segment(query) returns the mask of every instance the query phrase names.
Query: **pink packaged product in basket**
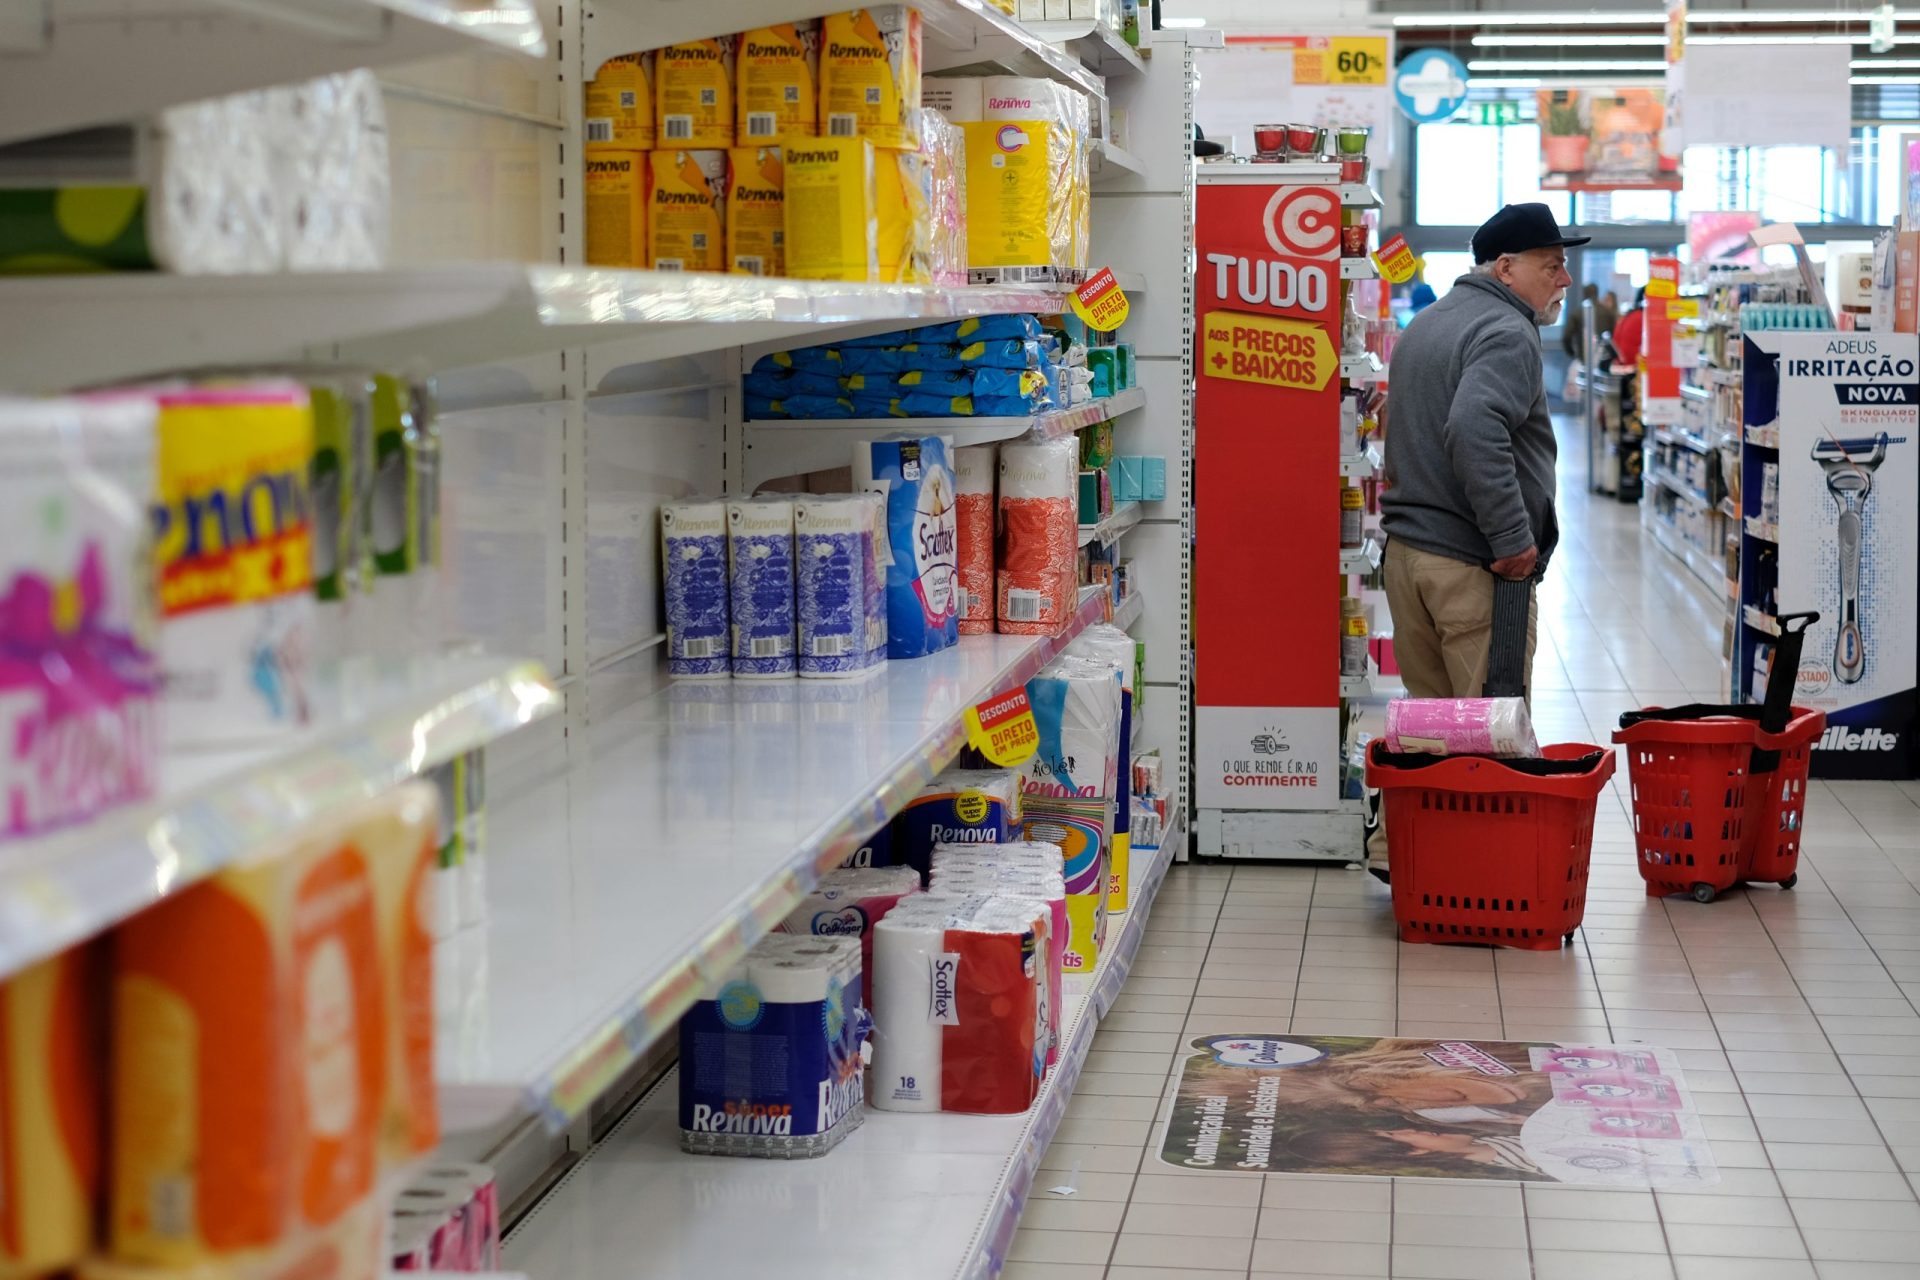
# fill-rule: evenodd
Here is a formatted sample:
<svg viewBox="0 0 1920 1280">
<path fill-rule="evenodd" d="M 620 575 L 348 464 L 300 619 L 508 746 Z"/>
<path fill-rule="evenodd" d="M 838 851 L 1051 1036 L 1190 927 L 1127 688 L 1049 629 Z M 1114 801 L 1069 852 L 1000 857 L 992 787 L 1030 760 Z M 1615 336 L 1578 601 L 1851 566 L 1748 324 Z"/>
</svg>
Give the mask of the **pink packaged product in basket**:
<svg viewBox="0 0 1920 1280">
<path fill-rule="evenodd" d="M 1423 699 L 1399 698 L 1388 703 L 1385 721 L 1384 740 L 1388 752 L 1537 758 L 1540 753 L 1525 700 L 1518 697 Z"/>
</svg>

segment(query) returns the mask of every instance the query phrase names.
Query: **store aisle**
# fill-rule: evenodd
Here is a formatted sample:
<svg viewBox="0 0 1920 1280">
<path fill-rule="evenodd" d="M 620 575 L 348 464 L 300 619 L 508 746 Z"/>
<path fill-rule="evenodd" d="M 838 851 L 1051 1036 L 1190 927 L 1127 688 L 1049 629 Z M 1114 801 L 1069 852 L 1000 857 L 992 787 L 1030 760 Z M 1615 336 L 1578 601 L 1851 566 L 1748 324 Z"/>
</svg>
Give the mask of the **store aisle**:
<svg viewBox="0 0 1920 1280">
<path fill-rule="evenodd" d="M 1132 978 L 1100 1032 L 1013 1246 L 1006 1280 L 1193 1280 L 1358 1277 L 1586 1280 L 1914 1280 L 1920 1268 L 1920 784 L 1813 784 L 1798 889 L 1734 890 L 1716 904 L 1646 900 L 1635 868 L 1621 782 L 1600 803 L 1585 930 L 1560 954 L 1398 944 L 1386 889 L 1355 870 L 1270 866 L 1180 866 L 1163 890 Z M 1701 1103 L 1721 1181 L 1699 1192 L 1617 1191 L 1487 1182 L 1181 1172 L 1153 1155 L 1157 1112 L 1190 1035 L 1290 1032 L 1649 1043 L 1675 1050 Z M 1638 529 L 1636 509 L 1587 496 L 1563 476 L 1564 549 L 1544 590 L 1535 715 L 1543 741 L 1603 741 L 1622 707 L 1718 697 L 1719 607 Z"/>
</svg>

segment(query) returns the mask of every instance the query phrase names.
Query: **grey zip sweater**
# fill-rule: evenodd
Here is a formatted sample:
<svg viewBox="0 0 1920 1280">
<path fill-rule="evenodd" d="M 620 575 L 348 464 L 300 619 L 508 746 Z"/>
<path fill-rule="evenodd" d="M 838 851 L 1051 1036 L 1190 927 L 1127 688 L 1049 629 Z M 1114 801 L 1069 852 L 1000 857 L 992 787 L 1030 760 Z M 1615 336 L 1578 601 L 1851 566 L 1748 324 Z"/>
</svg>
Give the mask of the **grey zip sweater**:
<svg viewBox="0 0 1920 1280">
<path fill-rule="evenodd" d="M 1382 496 L 1382 525 L 1389 537 L 1434 554 L 1481 565 L 1538 547 L 1543 567 L 1559 537 L 1554 507 L 1556 446 L 1544 386 L 1540 339 L 1533 309 L 1496 279 L 1461 276 L 1449 293 L 1415 318 L 1393 348 L 1385 468 L 1388 485 Z"/>
</svg>

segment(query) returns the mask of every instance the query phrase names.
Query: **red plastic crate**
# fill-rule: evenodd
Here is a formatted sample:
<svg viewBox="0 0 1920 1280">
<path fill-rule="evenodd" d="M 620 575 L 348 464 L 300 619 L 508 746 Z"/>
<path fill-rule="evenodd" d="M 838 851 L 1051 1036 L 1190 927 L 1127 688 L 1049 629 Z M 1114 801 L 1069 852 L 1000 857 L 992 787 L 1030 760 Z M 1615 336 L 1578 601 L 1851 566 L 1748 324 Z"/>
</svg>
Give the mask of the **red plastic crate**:
<svg viewBox="0 0 1920 1280">
<path fill-rule="evenodd" d="M 1583 744 L 1558 744 L 1542 748 L 1543 757 L 1568 760 L 1599 753 L 1597 764 L 1584 774 L 1533 777 L 1487 757 L 1458 757 L 1420 768 L 1402 769 L 1387 761 L 1382 741 L 1369 748 L 1367 783 L 1381 790 L 1391 859 L 1393 905 L 1402 940 L 1409 942 L 1488 944 L 1535 950 L 1557 950 L 1583 920 L 1596 799 L 1616 767 L 1611 749 Z"/>
</svg>

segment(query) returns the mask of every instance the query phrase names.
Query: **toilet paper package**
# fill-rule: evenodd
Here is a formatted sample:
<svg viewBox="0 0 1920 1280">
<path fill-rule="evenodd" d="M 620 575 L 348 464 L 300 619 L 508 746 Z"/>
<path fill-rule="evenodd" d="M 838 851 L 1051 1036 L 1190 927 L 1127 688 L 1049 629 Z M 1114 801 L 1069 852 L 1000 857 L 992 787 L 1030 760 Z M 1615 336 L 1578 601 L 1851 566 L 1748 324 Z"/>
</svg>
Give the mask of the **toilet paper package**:
<svg viewBox="0 0 1920 1280">
<path fill-rule="evenodd" d="M 1123 694 L 1119 672 L 1106 662 L 1063 655 L 1045 668 L 1026 685 L 1040 739 L 1035 755 L 1022 770 L 1023 835 L 1060 845 L 1074 931 L 1065 962 L 1069 972 L 1093 968 L 1105 931 L 1110 854 L 1119 779 L 1117 757 Z"/>
<path fill-rule="evenodd" d="M 878 494 L 886 502 L 886 567 L 887 657 L 894 659 L 921 657 L 956 643 L 958 602 L 956 593 L 954 479 L 945 437 L 901 435 L 855 445 L 852 477 L 857 488 Z"/>
<path fill-rule="evenodd" d="M 585 150 L 589 156 L 605 151 L 628 153 L 652 150 L 656 144 L 654 79 L 657 60 L 656 51 L 616 55 L 603 63 L 585 88 L 584 113 Z"/>
<path fill-rule="evenodd" d="M 647 221 L 649 205 L 649 156 L 642 152 L 590 151 L 583 161 L 586 257 L 589 265 L 623 268 L 644 268 L 650 266 Z"/>
<path fill-rule="evenodd" d="M 993 631 L 994 611 L 995 490 L 996 486 L 997 450 L 993 444 L 962 447 L 955 450 L 956 496 L 956 555 L 959 614 L 956 627 L 960 634 L 985 634 Z"/>
<path fill-rule="evenodd" d="M 889 655 L 890 633 L 887 582 L 894 561 L 889 529 L 889 514 L 887 496 L 868 489 L 856 496 L 866 505 L 868 524 L 862 540 L 864 571 L 864 606 L 868 660 L 873 667 L 883 664 Z"/>
<path fill-rule="evenodd" d="M 949 858 L 935 863 L 929 892 L 945 896 L 999 895 L 1028 899 L 1044 904 L 1049 912 L 1047 1000 L 1048 1066 L 1057 1061 L 1061 1040 L 1059 1021 L 1063 1011 L 1062 994 L 1065 955 L 1070 935 L 1068 896 L 1059 866 L 1058 851 L 1052 846 L 1039 846 L 1046 850 L 1044 867 L 1023 862 L 993 862 L 996 847 L 969 846 L 983 856 L 969 859 Z"/>
<path fill-rule="evenodd" d="M 668 640 L 668 674 L 676 678 L 712 678 L 729 676 L 729 606 L 727 548 L 727 504 L 721 500 L 693 498 L 662 503 L 660 510 L 662 558 Z"/>
<path fill-rule="evenodd" d="M 728 150 L 719 149 L 661 150 L 649 153 L 649 204 L 645 222 L 648 239 L 648 265 L 655 270 L 698 272 L 725 272 L 728 268 L 725 244 Z"/>
<path fill-rule="evenodd" d="M 1131 776 L 1130 750 L 1132 739 L 1137 647 L 1133 637 L 1114 625 L 1103 623 L 1088 628 L 1067 647 L 1066 655 L 1089 658 L 1112 666 L 1120 673 L 1122 700 L 1116 744 L 1117 780 L 1108 877 L 1108 911 L 1116 914 L 1128 909 L 1128 881 L 1130 866 L 1131 788 L 1127 783 Z"/>
<path fill-rule="evenodd" d="M 791 1158 L 824 1155 L 865 1119 L 861 1045 L 866 1031 L 860 942 L 852 938 L 774 934 L 762 938 L 735 969 L 708 991 L 681 1020 L 679 1117 L 683 1149 L 693 1153 Z"/>
<path fill-rule="evenodd" d="M 788 273 L 796 278 L 876 282 L 879 272 L 875 179 L 877 158 L 872 144 L 862 137 L 835 137 L 788 141 L 782 148 L 784 171 L 784 238 Z"/>
<path fill-rule="evenodd" d="M 1113 806 L 1112 799 L 1066 799 L 1054 797 L 1023 798 L 1024 819 L 1021 830 L 1024 839 L 1054 844 L 1059 848 L 1063 874 L 1067 884 L 1070 935 L 1062 963 L 1068 973 L 1089 972 L 1094 968 L 1105 939 Z"/>
<path fill-rule="evenodd" d="M 1471 754 L 1518 757 L 1538 757 L 1539 749 L 1526 702 L 1522 697 L 1498 698 L 1421 699 L 1397 698 L 1387 704 L 1384 735 L 1388 751 L 1451 755 Z"/>
<path fill-rule="evenodd" d="M 169 1266 L 246 1262 L 329 1230 L 357 1234 L 372 1202 L 384 1156 L 430 1149 L 434 1136 L 431 946 L 416 910 L 434 839 L 432 790 L 413 783 L 353 809 L 248 864 L 229 868 L 123 923 L 117 933 L 113 959 L 110 1224 L 111 1251 L 120 1262 Z"/>
<path fill-rule="evenodd" d="M 153 646 L 152 573 L 146 507 L 154 488 L 154 405 L 149 398 L 124 397 L 111 400 L 0 400 L 0 844 L 76 822 L 150 795 L 158 780 L 160 663 Z"/>
<path fill-rule="evenodd" d="M 1045 1069 L 1047 911 L 1043 904 L 1017 898 L 920 895 L 901 904 L 877 925 L 874 938 L 875 990 L 871 1103 L 881 1109 L 916 1112 L 947 1111 L 1004 1114 L 1023 1112 L 1033 1102 Z"/>
<path fill-rule="evenodd" d="M 736 38 L 731 34 L 670 45 L 657 51 L 655 67 L 657 146 L 664 148 L 725 149 L 735 145 L 734 95 Z"/>
<path fill-rule="evenodd" d="M 98 950 L 83 945 L 0 980 L 0 1276 L 30 1276 L 60 1272 L 79 1260 L 93 1244 L 94 1208 L 99 1189 L 104 1045 L 99 1030 Z"/>
<path fill-rule="evenodd" d="M 862 973 L 871 972 L 872 928 L 904 898 L 921 891 L 921 877 L 908 866 L 831 870 L 777 928 L 784 933 L 821 936 L 855 937 L 861 941 Z"/>
<path fill-rule="evenodd" d="M 308 488 L 314 445 L 313 421 L 306 389 L 290 382 L 265 381 L 221 386 L 172 387 L 158 391 L 157 484 L 152 510 L 161 616 L 160 640 L 168 744 L 181 747 L 240 743 L 284 733 L 306 724 L 314 606 L 312 591 L 312 527 Z"/>
<path fill-rule="evenodd" d="M 736 141 L 739 146 L 777 144 L 789 137 L 812 137 L 817 130 L 820 23 L 815 19 L 751 29 L 740 36 L 736 62 Z"/>
<path fill-rule="evenodd" d="M 793 501 L 781 496 L 763 496 L 727 502 L 732 642 L 732 672 L 736 678 L 790 677 L 797 671 Z"/>
<path fill-rule="evenodd" d="M 1020 789 L 1018 776 L 1012 770 L 968 770 L 948 768 L 923 788 L 894 818 L 894 861 L 913 868 L 924 877 L 931 869 L 933 849 L 940 844 L 990 844 L 1010 840 L 1020 818 Z"/>
<path fill-rule="evenodd" d="M 983 123 L 967 130 L 970 167 L 981 173 L 972 154 L 976 141 L 981 141 L 988 168 L 1025 177 L 1028 185 L 979 183 L 968 218 L 982 220 L 972 243 L 984 249 L 970 260 L 993 267 L 1049 266 L 1057 270 L 1074 266 L 1076 235 L 1078 133 L 1089 122 L 1085 96 L 1049 80 L 995 75 L 985 80 Z M 1027 135 L 1019 148 L 1007 148 L 1005 123 L 1022 125 Z M 1037 200 L 1014 202 L 1016 195 L 1038 194 Z"/>
<path fill-rule="evenodd" d="M 726 245 L 728 270 L 735 275 L 786 276 L 784 225 L 784 169 L 780 147 L 775 146 L 738 147 L 729 152 L 729 189 L 726 204 Z"/>
<path fill-rule="evenodd" d="M 999 502 L 1004 547 L 996 578 L 996 626 L 1004 634 L 1057 634 L 1073 618 L 1076 602 L 1076 557 L 1078 546 L 1077 499 L 1078 445 L 1071 437 L 1057 440 L 1008 442 L 1000 447 Z"/>
<path fill-rule="evenodd" d="M 873 507 L 865 495 L 821 495 L 795 498 L 796 562 L 796 615 L 798 631 L 798 673 L 804 678 L 841 678 L 864 675 L 874 664 L 869 646 L 868 555 L 873 536 Z"/>
<path fill-rule="evenodd" d="M 890 823 L 884 824 L 869 836 L 843 860 L 841 866 L 847 868 L 888 867 L 894 865 L 892 854 L 892 827 Z"/>
<path fill-rule="evenodd" d="M 922 19 L 919 10 L 905 5 L 881 5 L 829 15 L 822 22 L 820 66 L 820 133 L 832 137 L 864 137 L 880 148 L 913 149 L 919 145 L 916 126 L 922 86 Z"/>
</svg>

